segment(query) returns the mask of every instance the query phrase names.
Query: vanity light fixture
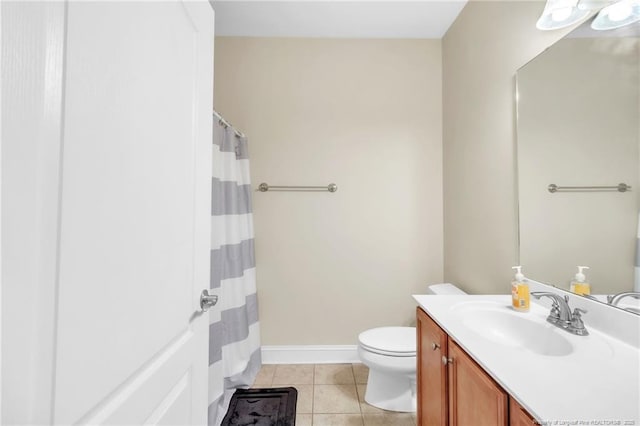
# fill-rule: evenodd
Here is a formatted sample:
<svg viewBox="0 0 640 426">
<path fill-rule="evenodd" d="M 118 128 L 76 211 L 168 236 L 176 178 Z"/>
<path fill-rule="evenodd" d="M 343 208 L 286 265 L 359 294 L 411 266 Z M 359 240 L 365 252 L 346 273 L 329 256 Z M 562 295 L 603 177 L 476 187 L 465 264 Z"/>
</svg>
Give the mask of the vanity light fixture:
<svg viewBox="0 0 640 426">
<path fill-rule="evenodd" d="M 542 14 L 536 23 L 536 27 L 541 30 L 553 30 L 563 28 L 569 26 L 578 22 L 585 18 L 589 15 L 590 10 L 578 7 L 579 0 L 547 0 L 545 7 Z"/>
<path fill-rule="evenodd" d="M 536 27 L 541 30 L 553 30 L 563 28 L 574 24 L 584 19 L 594 10 L 599 10 L 599 12 L 592 22 L 591 27 L 595 30 L 608 30 L 617 28 L 634 23 L 640 22 L 640 0 L 547 0 L 545 7 L 542 14 L 536 23 Z"/>
<path fill-rule="evenodd" d="M 591 24 L 591 27 L 595 30 L 608 30 L 622 27 L 640 21 L 640 0 L 620 0 L 615 3 L 603 8 L 598 14 Z"/>
</svg>

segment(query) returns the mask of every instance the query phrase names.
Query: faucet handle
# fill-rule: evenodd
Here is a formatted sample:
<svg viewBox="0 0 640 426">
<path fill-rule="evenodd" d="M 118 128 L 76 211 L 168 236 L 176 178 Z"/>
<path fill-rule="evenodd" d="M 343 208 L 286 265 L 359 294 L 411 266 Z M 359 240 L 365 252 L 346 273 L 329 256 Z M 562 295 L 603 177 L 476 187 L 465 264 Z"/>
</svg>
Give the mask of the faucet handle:
<svg viewBox="0 0 640 426">
<path fill-rule="evenodd" d="M 587 335 L 589 334 L 585 327 L 581 317 L 581 314 L 587 313 L 587 311 L 583 309 L 579 308 L 575 308 L 572 314 L 570 327 L 569 331 L 575 334 L 580 335 Z"/>
<path fill-rule="evenodd" d="M 553 321 L 554 323 L 559 321 L 560 319 L 560 311 L 559 304 L 554 300 L 552 303 L 551 309 L 548 320 Z"/>
</svg>

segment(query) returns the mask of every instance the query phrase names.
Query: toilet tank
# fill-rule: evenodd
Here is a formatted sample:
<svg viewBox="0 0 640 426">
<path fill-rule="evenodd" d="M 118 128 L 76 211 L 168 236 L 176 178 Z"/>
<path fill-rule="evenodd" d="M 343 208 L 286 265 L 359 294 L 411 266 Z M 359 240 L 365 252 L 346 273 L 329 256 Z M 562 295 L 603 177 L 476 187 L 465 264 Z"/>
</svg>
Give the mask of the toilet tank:
<svg viewBox="0 0 640 426">
<path fill-rule="evenodd" d="M 435 284 L 428 286 L 425 294 L 440 295 L 464 295 L 468 293 L 466 293 L 454 285 L 450 283 L 443 283 L 439 284 Z"/>
</svg>

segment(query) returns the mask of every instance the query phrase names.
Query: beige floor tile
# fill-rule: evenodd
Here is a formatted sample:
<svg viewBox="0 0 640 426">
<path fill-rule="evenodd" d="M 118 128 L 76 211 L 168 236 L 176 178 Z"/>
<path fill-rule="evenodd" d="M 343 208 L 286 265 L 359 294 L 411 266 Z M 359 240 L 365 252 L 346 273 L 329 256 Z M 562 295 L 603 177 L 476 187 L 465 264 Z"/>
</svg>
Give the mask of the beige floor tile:
<svg viewBox="0 0 640 426">
<path fill-rule="evenodd" d="M 276 365 L 271 364 L 267 364 L 262 366 L 257 375 L 252 387 L 267 387 L 271 385 L 273 380 L 274 374 L 276 369 Z"/>
<path fill-rule="evenodd" d="M 358 398 L 361 410 L 362 413 L 381 414 L 385 413 L 385 410 L 380 409 L 376 407 L 372 406 L 365 402 L 364 397 L 366 389 L 366 385 L 362 384 L 358 384 L 357 387 Z"/>
<path fill-rule="evenodd" d="M 314 414 L 319 413 L 338 413 L 342 414 L 359 413 L 361 412 L 355 385 L 348 385 L 314 385 L 314 397 L 313 408 Z"/>
<path fill-rule="evenodd" d="M 277 365 L 273 378 L 272 385 L 289 384 L 313 384 L 314 366 L 313 364 L 294 364 L 286 365 Z"/>
<path fill-rule="evenodd" d="M 298 393 L 297 398 L 297 406 L 296 411 L 302 414 L 308 414 L 313 413 L 313 395 L 314 385 L 292 385 L 297 389 Z"/>
<path fill-rule="evenodd" d="M 363 426 L 363 420 L 361 414 L 313 414 L 313 426 Z"/>
<path fill-rule="evenodd" d="M 382 414 L 377 414 L 367 413 L 363 414 L 364 426 L 415 426 L 415 422 L 413 416 L 409 413 L 396 413 L 386 412 Z"/>
<path fill-rule="evenodd" d="M 314 372 L 314 384 L 355 384 L 355 381 L 353 371 L 351 364 L 316 364 Z"/>
<path fill-rule="evenodd" d="M 355 363 L 357 364 L 352 364 L 353 368 L 354 376 L 355 376 L 356 384 L 366 384 L 368 380 L 368 376 L 369 370 L 367 366 L 363 364 L 359 364 Z"/>
<path fill-rule="evenodd" d="M 312 426 L 312 414 L 297 414 L 296 417 L 296 426 Z"/>
<path fill-rule="evenodd" d="M 275 387 L 292 387 L 296 388 L 297 392 L 297 396 L 296 413 L 305 414 L 311 414 L 313 411 L 313 385 L 307 384 L 280 384 Z"/>
</svg>

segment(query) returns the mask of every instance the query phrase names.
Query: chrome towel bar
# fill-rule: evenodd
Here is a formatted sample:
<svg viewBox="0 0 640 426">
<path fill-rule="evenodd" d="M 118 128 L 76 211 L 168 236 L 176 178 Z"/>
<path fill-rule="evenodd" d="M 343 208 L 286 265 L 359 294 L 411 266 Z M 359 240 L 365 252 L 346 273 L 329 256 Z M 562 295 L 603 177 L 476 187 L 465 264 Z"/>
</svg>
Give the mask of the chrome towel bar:
<svg viewBox="0 0 640 426">
<path fill-rule="evenodd" d="M 266 192 L 271 190 L 280 191 L 278 190 L 287 191 L 323 191 L 336 192 L 338 188 L 335 183 L 331 183 L 326 186 L 275 186 L 271 185 L 271 186 L 266 183 L 262 183 L 258 186 L 258 190 L 262 192 Z"/>
<path fill-rule="evenodd" d="M 550 193 L 561 192 L 565 192 L 598 191 L 612 191 L 625 192 L 630 191 L 632 187 L 625 183 L 621 183 L 616 186 L 559 186 L 555 184 L 551 184 L 548 186 L 548 190 Z"/>
</svg>

